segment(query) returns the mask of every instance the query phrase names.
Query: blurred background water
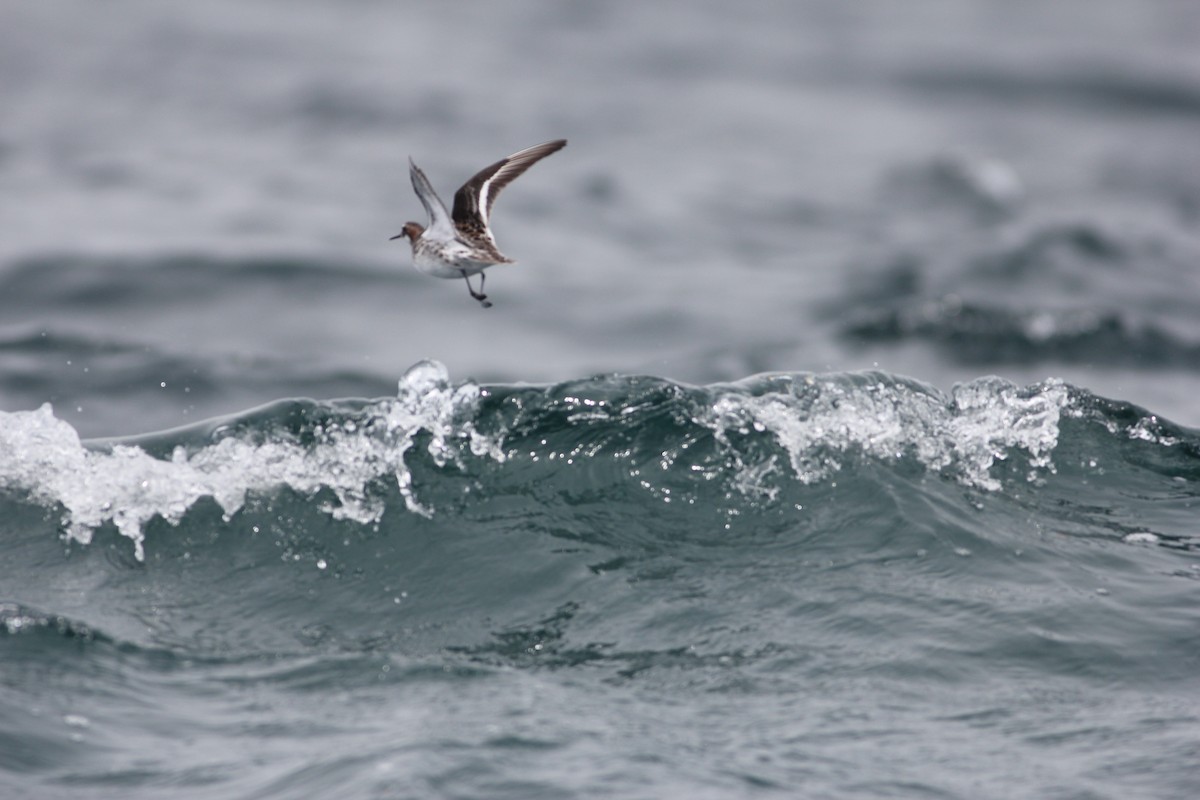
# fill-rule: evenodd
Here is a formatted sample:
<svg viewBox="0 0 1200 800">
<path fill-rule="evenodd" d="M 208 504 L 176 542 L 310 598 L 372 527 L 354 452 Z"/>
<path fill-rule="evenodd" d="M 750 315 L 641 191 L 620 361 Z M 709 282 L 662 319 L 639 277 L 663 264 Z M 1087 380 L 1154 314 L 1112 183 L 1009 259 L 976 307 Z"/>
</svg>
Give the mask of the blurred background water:
<svg viewBox="0 0 1200 800">
<path fill-rule="evenodd" d="M 1194 423 L 1199 332 L 1196 222 L 1200 211 L 1199 13 L 1185 2 L 971 3 L 758 3 L 732 11 L 725 3 L 464 5 L 449 14 L 441 4 L 360 2 L 212 3 L 185 9 L 125 0 L 111 4 L 6 3 L 0 154 L 2 405 L 27 409 L 47 400 L 86 436 L 138 433 L 290 395 L 379 394 L 418 358 L 438 358 L 457 376 L 500 381 L 552 381 L 604 371 L 643 372 L 702 383 L 768 370 L 885 368 L 943 386 L 993 372 L 1024 382 L 1053 375 Z M 405 244 L 385 241 L 421 211 L 407 180 L 410 154 L 446 196 L 481 166 L 531 143 L 562 135 L 572 144 L 506 192 L 495 218 L 498 240 L 521 264 L 492 272 L 495 310 L 475 314 L 461 287 L 413 273 Z"/>
<path fill-rule="evenodd" d="M 308 0 L 180 4 L 0 0 L 0 473 L 5 489 L 0 767 L 11 796 L 369 796 L 637 796 L 1190 797 L 1196 794 L 1195 436 L 1200 379 L 1200 7 L 1190 0 L 1056 2 L 446 3 Z M 415 273 L 407 244 L 386 239 L 423 214 L 407 179 L 410 155 L 445 197 L 484 164 L 556 136 L 571 142 L 507 189 L 492 215 L 500 248 L 520 263 L 491 269 L 485 311 L 459 285 Z M 784 383 L 693 388 L 775 371 L 792 374 Z M 1096 599 L 1126 589 L 1117 609 Z M 1011 561 L 1035 551 L 1031 572 Z"/>
</svg>

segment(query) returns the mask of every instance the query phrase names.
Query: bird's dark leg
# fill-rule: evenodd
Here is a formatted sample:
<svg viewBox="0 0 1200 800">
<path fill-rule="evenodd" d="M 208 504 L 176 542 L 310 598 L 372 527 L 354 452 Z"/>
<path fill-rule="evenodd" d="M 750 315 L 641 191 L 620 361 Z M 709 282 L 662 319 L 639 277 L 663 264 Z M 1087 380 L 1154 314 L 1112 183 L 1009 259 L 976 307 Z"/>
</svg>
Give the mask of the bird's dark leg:
<svg viewBox="0 0 1200 800">
<path fill-rule="evenodd" d="M 481 274 L 481 284 L 479 293 L 475 292 L 470 283 L 469 278 L 465 272 L 463 272 L 463 276 L 468 288 L 471 297 L 479 301 L 482 307 L 490 307 L 493 305 L 487 299 L 486 295 L 482 293 L 483 286 L 482 273 Z"/>
</svg>

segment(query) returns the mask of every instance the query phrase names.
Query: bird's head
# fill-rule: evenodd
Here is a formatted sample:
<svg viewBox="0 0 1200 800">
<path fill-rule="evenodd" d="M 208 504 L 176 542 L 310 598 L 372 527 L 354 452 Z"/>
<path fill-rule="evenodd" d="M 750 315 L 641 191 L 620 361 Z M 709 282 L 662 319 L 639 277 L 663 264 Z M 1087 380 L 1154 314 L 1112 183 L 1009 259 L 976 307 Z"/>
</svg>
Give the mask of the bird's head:
<svg viewBox="0 0 1200 800">
<path fill-rule="evenodd" d="M 407 237 L 414 243 L 420 238 L 424 231 L 424 227 L 415 222 L 406 222 L 403 227 L 401 232 L 388 240 L 394 240 Z"/>
</svg>

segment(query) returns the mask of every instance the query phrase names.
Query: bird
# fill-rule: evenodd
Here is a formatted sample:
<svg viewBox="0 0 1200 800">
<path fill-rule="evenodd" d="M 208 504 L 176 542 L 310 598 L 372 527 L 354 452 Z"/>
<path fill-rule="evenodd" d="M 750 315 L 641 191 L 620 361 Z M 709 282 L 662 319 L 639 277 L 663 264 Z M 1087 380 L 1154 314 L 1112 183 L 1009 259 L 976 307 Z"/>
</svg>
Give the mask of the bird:
<svg viewBox="0 0 1200 800">
<path fill-rule="evenodd" d="M 540 160 L 562 149 L 568 142 L 564 139 L 556 139 L 526 148 L 504 158 L 479 171 L 456 191 L 452 213 L 448 212 L 422 170 L 409 158 L 411 180 L 415 191 L 430 219 L 427 228 L 416 222 L 405 222 L 401 232 L 389 240 L 408 238 L 411 242 L 414 266 L 418 271 L 438 278 L 451 279 L 464 278 L 471 296 L 485 308 L 493 306 L 484 293 L 485 269 L 494 265 L 515 262 L 500 252 L 490 228 L 490 211 L 501 190 Z M 469 277 L 480 273 L 479 292 L 474 291 Z"/>
</svg>

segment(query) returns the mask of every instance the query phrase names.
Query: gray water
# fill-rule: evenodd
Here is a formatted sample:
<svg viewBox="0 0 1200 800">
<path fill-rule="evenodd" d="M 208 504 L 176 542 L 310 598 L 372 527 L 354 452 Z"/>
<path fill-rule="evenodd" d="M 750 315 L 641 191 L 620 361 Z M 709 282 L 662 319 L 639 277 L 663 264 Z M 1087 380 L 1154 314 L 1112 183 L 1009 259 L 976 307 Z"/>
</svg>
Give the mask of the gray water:
<svg viewBox="0 0 1200 800">
<path fill-rule="evenodd" d="M 605 371 L 644 372 L 695 382 L 734 379 L 763 370 L 884 368 L 944 387 L 993 372 L 1023 383 L 1053 375 L 1194 423 L 1199 333 L 1196 220 L 1200 210 L 1200 16 L 1192 2 L 966 3 L 761 3 L 732 10 L 724 3 L 466 5 L 308 2 L 208 3 L 182 7 L 126 0 L 106 4 L 6 2 L 0 69 L 0 154 L 5 408 L 32 408 L 47 399 L 87 436 L 143 432 L 289 395 L 378 394 L 419 358 L 438 358 L 456 376 L 505 381 L 558 380 Z M 522 147 L 559 136 L 571 144 L 507 190 L 493 220 L 502 249 L 521 263 L 491 273 L 494 310 L 475 309 L 461 286 L 412 272 L 406 243 L 385 241 L 421 211 L 408 182 L 406 159 L 412 155 L 446 197 L 478 168 Z M 1024 347 L 996 347 L 941 311 L 964 302 L 996 314 L 999 338 L 1019 337 Z M 858 336 L 860 328 L 893 311 L 914 322 L 887 336 Z M 37 339 L 45 334 L 77 357 L 38 359 Z"/>
<path fill-rule="evenodd" d="M 1200 5 L 1177 2 L 400 3 L 312 0 L 175 4 L 0 1 L 0 553 L 0 788 L 13 797 L 1195 797 L 1197 784 L 1195 516 L 1200 370 Z M 411 267 L 408 244 L 387 239 L 423 213 L 408 180 L 411 155 L 446 199 L 479 168 L 528 145 L 563 136 L 570 144 L 506 188 L 491 217 L 501 249 L 519 262 L 489 271 L 490 310 Z"/>
</svg>

